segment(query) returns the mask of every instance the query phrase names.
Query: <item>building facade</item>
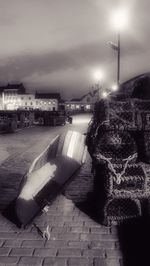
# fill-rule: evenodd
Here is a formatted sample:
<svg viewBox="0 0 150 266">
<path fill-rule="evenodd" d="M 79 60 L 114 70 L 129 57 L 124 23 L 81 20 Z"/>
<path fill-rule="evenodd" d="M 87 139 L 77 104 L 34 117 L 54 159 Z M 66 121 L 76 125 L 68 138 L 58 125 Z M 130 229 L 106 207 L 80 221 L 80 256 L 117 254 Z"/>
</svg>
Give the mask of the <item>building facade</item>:
<svg viewBox="0 0 150 266">
<path fill-rule="evenodd" d="M 86 112 L 92 112 L 94 108 L 95 103 L 99 100 L 99 90 L 95 90 L 93 91 L 88 93 L 82 96 L 81 98 L 73 99 L 70 101 L 66 101 L 65 103 L 65 107 L 66 111 L 73 113 Z"/>
<path fill-rule="evenodd" d="M 21 103 L 20 100 L 20 96 L 25 93 L 25 89 L 22 83 L 20 84 L 9 84 L 6 86 L 0 87 L 0 109 L 3 110 L 17 110 Z"/>
<path fill-rule="evenodd" d="M 20 84 L 9 84 L 6 86 L 0 87 L 0 110 L 27 110 L 31 111 L 35 110 L 44 111 L 56 111 L 65 109 L 67 111 L 71 113 L 88 112 L 89 112 L 93 111 L 95 103 L 99 100 L 99 90 L 94 90 L 84 95 L 80 98 L 76 99 L 73 99 L 69 101 L 62 101 L 61 97 L 59 93 L 26 93 L 25 87 L 24 87 L 22 83 Z"/>
<path fill-rule="evenodd" d="M 0 87 L 0 110 L 31 110 L 52 111 L 57 111 L 59 108 L 59 103 L 61 98 L 59 93 L 35 93 L 37 94 L 26 93 L 26 91 L 22 83 L 20 84 L 9 84 L 6 86 Z"/>
<path fill-rule="evenodd" d="M 36 93 L 35 96 L 35 103 L 36 109 L 44 111 L 57 111 L 59 108 L 59 103 L 61 98 L 59 93 Z"/>
</svg>

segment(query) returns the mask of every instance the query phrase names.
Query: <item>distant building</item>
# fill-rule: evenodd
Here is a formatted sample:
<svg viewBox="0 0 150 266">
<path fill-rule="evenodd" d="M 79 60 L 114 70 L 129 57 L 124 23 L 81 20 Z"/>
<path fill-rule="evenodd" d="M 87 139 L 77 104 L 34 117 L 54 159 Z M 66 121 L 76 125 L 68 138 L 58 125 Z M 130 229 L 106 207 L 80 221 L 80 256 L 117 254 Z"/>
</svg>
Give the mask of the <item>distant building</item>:
<svg viewBox="0 0 150 266">
<path fill-rule="evenodd" d="M 19 107 L 16 109 L 29 110 L 34 110 L 36 107 L 35 95 L 34 94 L 30 94 L 26 93 L 27 94 L 23 94 L 17 95 L 18 104 L 19 103 L 17 107 Z"/>
<path fill-rule="evenodd" d="M 99 90 L 95 90 L 91 92 L 89 92 L 81 97 L 82 98 L 75 98 L 69 101 L 66 101 L 65 106 L 66 110 L 72 112 L 72 113 L 74 112 L 78 113 L 76 112 L 89 112 L 93 111 L 95 103 L 99 100 Z"/>
<path fill-rule="evenodd" d="M 10 95 L 17 94 L 24 94 L 25 92 L 25 88 L 23 84 L 21 83 L 19 84 L 9 84 L 5 86 L 1 86 L 0 89 L 0 94 L 4 92 L 6 94 L 12 94 Z"/>
<path fill-rule="evenodd" d="M 35 96 L 36 106 L 35 104 L 36 108 L 36 109 L 48 111 L 57 111 L 59 109 L 59 105 L 61 98 L 59 93 L 36 93 Z"/>
<path fill-rule="evenodd" d="M 0 110 L 27 110 L 52 111 L 65 110 L 73 113 L 82 112 L 91 112 L 94 108 L 95 102 L 99 100 L 99 90 L 94 90 L 84 95 L 80 98 L 73 99 L 70 101 L 66 101 L 62 100 L 60 94 L 58 93 L 39 93 L 39 92 L 34 94 L 32 93 L 26 93 L 25 86 L 21 83 L 19 84 L 9 84 L 0 88 Z"/>
<path fill-rule="evenodd" d="M 25 94 L 25 88 L 22 83 L 18 84 L 9 84 L 5 86 L 1 87 L 0 88 L 0 109 L 3 110 L 17 110 L 21 105 L 21 103 L 20 98 L 22 94 Z"/>
<path fill-rule="evenodd" d="M 25 87 L 24 87 L 22 83 L 20 84 L 9 84 L 0 88 L 0 110 L 48 110 L 46 111 L 51 110 L 49 111 L 56 110 L 56 112 L 59 108 L 59 104 L 61 100 L 60 94 L 58 93 L 35 93 L 37 94 L 26 93 Z"/>
</svg>

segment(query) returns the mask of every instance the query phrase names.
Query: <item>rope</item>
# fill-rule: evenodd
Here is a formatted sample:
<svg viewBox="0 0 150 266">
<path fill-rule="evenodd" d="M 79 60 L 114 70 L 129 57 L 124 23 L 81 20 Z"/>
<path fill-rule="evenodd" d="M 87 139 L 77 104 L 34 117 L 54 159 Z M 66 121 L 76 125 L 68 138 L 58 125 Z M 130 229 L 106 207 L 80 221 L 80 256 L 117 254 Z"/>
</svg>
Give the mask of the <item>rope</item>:
<svg viewBox="0 0 150 266">
<path fill-rule="evenodd" d="M 38 234 L 43 238 L 47 240 L 51 239 L 50 238 L 50 229 L 48 224 L 43 232 L 42 230 L 41 230 L 37 224 L 33 223 L 33 225 L 37 230 Z"/>
<path fill-rule="evenodd" d="M 121 173 L 117 173 L 112 163 L 111 162 L 112 158 L 108 158 L 104 156 L 101 154 L 100 154 L 96 156 L 99 160 L 100 159 L 104 160 L 108 162 L 108 166 L 110 170 L 114 173 L 115 176 L 113 176 L 113 180 L 119 185 L 121 183 L 121 179 L 125 172 L 127 168 L 129 161 L 130 161 L 135 158 L 137 157 L 137 153 L 133 153 L 135 154 L 131 155 L 127 158 L 123 159 L 123 161 L 126 161 L 123 169 Z"/>
<path fill-rule="evenodd" d="M 122 122 L 127 125 L 131 125 L 129 126 L 133 127 L 133 123 L 128 121 L 129 120 L 126 120 L 122 118 L 118 115 L 117 114 L 112 108 L 111 111 L 110 110 L 109 112 L 109 116 L 110 116 L 110 112 L 111 112 L 111 115 L 115 116 L 113 117 L 116 118 Z M 99 129 L 101 126 L 106 124 L 107 125 L 108 123 L 108 126 L 110 122 L 110 118 L 106 120 L 105 120 L 99 124 L 96 128 L 96 130 L 94 134 L 94 139 L 97 137 Z M 94 119 L 91 119 L 91 125 L 94 121 Z"/>
<path fill-rule="evenodd" d="M 105 120 L 98 125 L 94 134 L 94 139 L 97 137 L 99 129 L 102 125 L 104 125 L 108 123 L 109 125 L 109 120 Z"/>
</svg>

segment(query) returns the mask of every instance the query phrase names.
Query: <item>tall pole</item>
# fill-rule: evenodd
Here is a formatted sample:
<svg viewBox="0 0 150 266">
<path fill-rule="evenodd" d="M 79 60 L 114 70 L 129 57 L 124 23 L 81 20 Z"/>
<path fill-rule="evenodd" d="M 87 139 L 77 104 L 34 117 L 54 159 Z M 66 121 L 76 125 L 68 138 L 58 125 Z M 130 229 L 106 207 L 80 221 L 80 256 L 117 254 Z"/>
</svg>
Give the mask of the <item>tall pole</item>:
<svg viewBox="0 0 150 266">
<path fill-rule="evenodd" d="M 118 32 L 118 54 L 117 67 L 117 84 L 119 87 L 120 81 L 120 32 Z"/>
</svg>

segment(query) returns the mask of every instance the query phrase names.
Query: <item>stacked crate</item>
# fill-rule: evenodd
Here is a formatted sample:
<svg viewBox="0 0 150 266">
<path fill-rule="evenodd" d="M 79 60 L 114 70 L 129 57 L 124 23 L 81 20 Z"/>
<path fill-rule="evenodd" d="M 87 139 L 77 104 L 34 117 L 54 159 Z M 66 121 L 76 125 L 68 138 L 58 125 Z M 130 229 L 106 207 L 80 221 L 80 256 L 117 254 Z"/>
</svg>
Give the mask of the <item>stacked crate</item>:
<svg viewBox="0 0 150 266">
<path fill-rule="evenodd" d="M 94 115 L 93 124 L 92 123 L 87 136 L 87 144 L 93 161 L 95 178 L 101 179 L 103 183 L 103 189 L 101 189 L 103 204 L 99 203 L 99 214 L 104 225 L 107 225 L 119 223 L 123 220 L 135 217 L 142 215 L 142 201 L 149 198 L 148 178 L 144 166 L 140 161 L 145 160 L 145 162 L 150 161 L 150 135 L 149 131 L 150 125 L 149 120 L 150 110 L 150 102 L 144 105 L 142 100 L 130 100 L 122 102 L 108 101 L 106 103 L 102 102 L 102 107 L 96 107 L 97 109 Z M 145 154 L 145 158 L 141 159 L 141 155 Z M 143 150 L 141 152 L 143 143 L 145 145 Z M 143 139 L 141 144 L 141 135 Z"/>
</svg>

